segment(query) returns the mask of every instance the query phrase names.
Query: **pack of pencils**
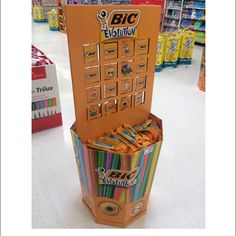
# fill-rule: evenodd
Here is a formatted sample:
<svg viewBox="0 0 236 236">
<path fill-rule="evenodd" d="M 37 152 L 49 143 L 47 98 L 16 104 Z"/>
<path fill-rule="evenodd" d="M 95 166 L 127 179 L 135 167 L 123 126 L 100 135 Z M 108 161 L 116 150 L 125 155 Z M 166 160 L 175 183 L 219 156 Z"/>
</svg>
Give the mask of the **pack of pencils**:
<svg viewBox="0 0 236 236">
<path fill-rule="evenodd" d="M 151 5 L 65 5 L 66 23 L 71 69 L 76 121 L 71 129 L 71 133 L 82 193 L 82 200 L 97 223 L 125 227 L 146 213 L 151 188 L 162 142 L 162 123 L 160 119 L 150 113 L 152 98 L 155 65 L 160 21 L 160 7 Z"/>
<path fill-rule="evenodd" d="M 196 38 L 196 33 L 193 31 L 184 29 L 180 29 L 180 30 L 173 32 L 165 32 L 160 34 L 159 36 L 157 53 L 156 58 L 155 72 L 159 72 L 165 67 L 172 67 L 176 68 L 179 64 L 191 64 L 193 50 Z"/>
<path fill-rule="evenodd" d="M 43 52 L 36 48 L 36 47 L 32 46 L 32 133 L 55 127 L 62 125 L 62 120 L 59 95 L 57 80 L 56 72 L 56 68 L 53 62 L 48 58 L 46 56 Z"/>
<path fill-rule="evenodd" d="M 58 11 L 55 9 L 53 9 L 48 12 L 48 17 L 49 29 L 52 31 L 59 31 L 60 27 L 59 29 L 59 18 Z"/>
<path fill-rule="evenodd" d="M 44 22 L 46 21 L 44 13 L 44 10 L 42 6 L 34 6 L 33 9 L 33 18 L 34 22 Z"/>
</svg>

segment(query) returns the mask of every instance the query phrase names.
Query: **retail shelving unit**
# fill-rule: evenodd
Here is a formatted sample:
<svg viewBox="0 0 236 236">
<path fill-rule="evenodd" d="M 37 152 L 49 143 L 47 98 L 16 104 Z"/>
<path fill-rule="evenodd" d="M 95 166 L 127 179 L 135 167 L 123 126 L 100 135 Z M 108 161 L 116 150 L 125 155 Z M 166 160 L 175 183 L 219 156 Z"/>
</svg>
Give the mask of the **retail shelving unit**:
<svg viewBox="0 0 236 236">
<path fill-rule="evenodd" d="M 196 43 L 203 44 L 204 46 L 205 42 L 205 0 L 166 0 L 165 3 L 164 13 L 162 26 L 161 29 L 164 32 L 173 32 L 181 28 L 191 29 L 192 30 L 196 32 L 197 36 Z"/>
<path fill-rule="evenodd" d="M 196 31 L 197 35 L 196 43 L 205 44 L 205 0 L 184 0 L 182 13 L 181 28 L 185 28 L 190 29 Z"/>
<path fill-rule="evenodd" d="M 56 9 L 57 7 L 57 0 L 41 0 L 41 4 L 44 10 L 45 19 L 48 20 L 48 12 L 53 9 Z"/>
<path fill-rule="evenodd" d="M 60 32 L 65 33 L 66 33 L 65 17 L 64 6 L 64 4 L 67 4 L 67 1 L 65 0 L 57 0 L 58 14 L 59 20 L 59 24 Z"/>
<path fill-rule="evenodd" d="M 166 0 L 165 3 L 163 18 L 163 21 L 161 30 L 167 32 L 172 32 L 180 28 L 181 17 L 183 8 L 183 1 L 185 0 Z"/>
</svg>

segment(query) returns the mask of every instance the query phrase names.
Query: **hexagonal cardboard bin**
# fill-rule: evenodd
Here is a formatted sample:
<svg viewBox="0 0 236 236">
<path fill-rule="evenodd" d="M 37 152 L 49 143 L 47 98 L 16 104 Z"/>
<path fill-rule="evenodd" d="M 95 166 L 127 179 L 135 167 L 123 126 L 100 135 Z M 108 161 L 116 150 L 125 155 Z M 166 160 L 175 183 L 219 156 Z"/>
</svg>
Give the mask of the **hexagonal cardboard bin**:
<svg viewBox="0 0 236 236">
<path fill-rule="evenodd" d="M 145 148 L 135 152 L 131 155 L 126 155 L 89 148 L 80 139 L 77 135 L 75 123 L 71 129 L 71 133 L 79 175 L 81 186 L 83 202 L 86 207 L 87 207 L 97 223 L 121 227 L 125 227 L 134 221 L 145 213 L 147 209 L 148 200 L 161 147 L 162 141 L 162 121 L 158 118 L 150 114 L 150 118 L 156 122 L 161 131 L 161 137 L 159 141 Z"/>
</svg>

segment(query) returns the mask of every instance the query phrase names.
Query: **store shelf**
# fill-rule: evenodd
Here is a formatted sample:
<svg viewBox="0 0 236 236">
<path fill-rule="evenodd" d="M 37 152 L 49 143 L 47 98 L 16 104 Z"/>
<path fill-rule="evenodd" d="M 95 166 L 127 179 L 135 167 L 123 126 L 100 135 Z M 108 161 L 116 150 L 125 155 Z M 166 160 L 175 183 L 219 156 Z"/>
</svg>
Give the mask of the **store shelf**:
<svg viewBox="0 0 236 236">
<path fill-rule="evenodd" d="M 205 42 L 199 41 L 195 41 L 195 43 L 205 45 Z"/>
<path fill-rule="evenodd" d="M 201 10 L 205 10 L 205 6 L 204 8 L 200 7 L 189 6 L 185 6 L 182 8 L 187 9 L 192 9 Z"/>
<path fill-rule="evenodd" d="M 180 18 L 181 17 L 176 17 L 165 15 L 165 18 L 172 19 L 174 19 L 179 20 Z"/>
<path fill-rule="evenodd" d="M 172 10 L 179 10 L 180 12 L 181 8 L 182 7 L 167 7 L 168 11 L 169 9 Z"/>
<path fill-rule="evenodd" d="M 166 24 L 165 22 L 164 26 L 176 28 L 178 28 L 178 26 L 176 25 Z"/>
<path fill-rule="evenodd" d="M 186 19 L 197 20 L 205 21 L 205 18 L 195 18 L 197 17 L 192 18 L 194 17 L 182 16 L 182 19 Z"/>
<path fill-rule="evenodd" d="M 192 27 L 186 27 L 182 26 L 180 27 L 184 28 L 196 31 L 205 32 L 205 29 L 196 29 Z"/>
</svg>

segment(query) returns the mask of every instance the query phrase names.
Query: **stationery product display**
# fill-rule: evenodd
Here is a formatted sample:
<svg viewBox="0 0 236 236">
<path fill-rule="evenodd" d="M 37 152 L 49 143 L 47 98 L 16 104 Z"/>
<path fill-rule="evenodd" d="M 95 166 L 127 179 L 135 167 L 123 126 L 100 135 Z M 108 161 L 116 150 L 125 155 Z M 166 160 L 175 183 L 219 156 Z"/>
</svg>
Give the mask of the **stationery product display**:
<svg viewBox="0 0 236 236">
<path fill-rule="evenodd" d="M 200 72 L 198 85 L 199 89 L 205 92 L 205 47 L 202 54 L 201 64 L 200 71 Z"/>
<path fill-rule="evenodd" d="M 32 133 L 36 132 L 62 125 L 62 120 L 60 104 L 58 87 L 57 83 L 56 70 L 55 66 L 51 60 L 47 58 L 45 54 L 36 48 L 37 47 L 32 46 Z"/>
<path fill-rule="evenodd" d="M 162 70 L 164 61 L 165 51 L 165 47 L 166 39 L 164 34 L 162 33 L 159 34 L 159 35 L 157 51 L 156 61 L 155 70 L 156 72 L 160 72 Z"/>
<path fill-rule="evenodd" d="M 51 9 L 53 10 L 49 11 L 48 16 L 49 29 L 53 31 L 58 31 L 60 30 L 59 26 L 58 11 L 55 9 Z"/>
<path fill-rule="evenodd" d="M 72 127 L 71 132 L 79 174 L 81 184 L 82 198 L 85 205 L 89 210 L 97 223 L 125 227 L 146 212 L 148 200 L 162 142 L 162 123 L 160 119 L 150 113 L 158 37 L 160 18 L 160 7 L 156 6 L 126 5 L 106 5 L 90 6 L 80 5 L 74 6 L 66 5 L 65 7 L 68 41 L 75 107 L 76 121 Z M 84 22 L 78 25 L 77 22 Z"/>
<path fill-rule="evenodd" d="M 45 19 L 44 11 L 42 6 L 34 6 L 32 10 L 33 14 L 33 18 L 34 22 L 43 22 L 47 21 Z"/>
<path fill-rule="evenodd" d="M 206 15 L 205 6 L 205 0 L 166 0 L 165 2 L 163 22 L 162 27 L 162 31 L 165 32 L 174 32 L 178 29 L 182 28 L 191 30 L 195 31 L 198 36 L 195 42 L 204 45 L 205 43 L 205 13 Z"/>
<path fill-rule="evenodd" d="M 191 64 L 192 57 L 194 45 L 196 38 L 196 33 L 192 31 L 188 30 L 180 30 L 173 33 L 161 33 L 159 36 L 158 46 L 156 59 L 156 63 L 155 72 L 159 72 L 165 67 L 171 66 L 175 68 L 179 64 Z"/>
</svg>

